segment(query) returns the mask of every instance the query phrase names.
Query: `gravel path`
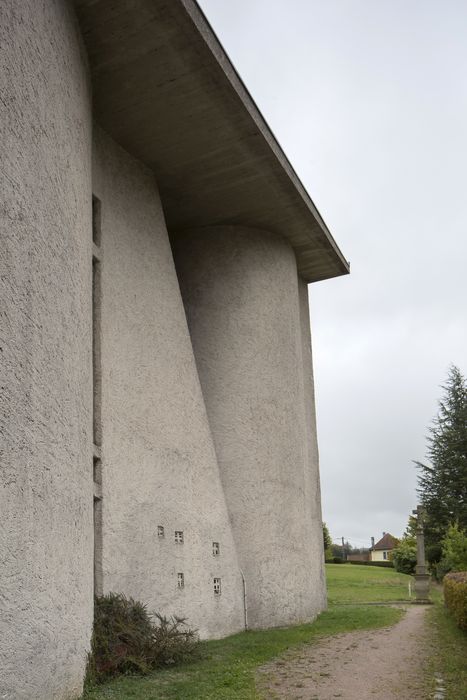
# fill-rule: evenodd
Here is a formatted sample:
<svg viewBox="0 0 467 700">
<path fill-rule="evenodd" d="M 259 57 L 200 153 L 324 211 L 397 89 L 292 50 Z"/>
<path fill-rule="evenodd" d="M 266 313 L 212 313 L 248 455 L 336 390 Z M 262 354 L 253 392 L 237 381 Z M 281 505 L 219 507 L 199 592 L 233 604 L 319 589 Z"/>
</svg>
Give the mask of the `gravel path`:
<svg viewBox="0 0 467 700">
<path fill-rule="evenodd" d="M 290 651 L 259 669 L 257 675 L 257 686 L 264 698 L 286 700 L 385 700 L 428 700 L 418 676 L 424 655 L 420 658 L 418 640 L 424 649 L 423 641 L 426 637 L 425 606 L 412 605 L 407 607 L 405 616 L 393 627 L 370 631 L 361 631 L 336 635 L 310 645 L 306 645 Z"/>
</svg>

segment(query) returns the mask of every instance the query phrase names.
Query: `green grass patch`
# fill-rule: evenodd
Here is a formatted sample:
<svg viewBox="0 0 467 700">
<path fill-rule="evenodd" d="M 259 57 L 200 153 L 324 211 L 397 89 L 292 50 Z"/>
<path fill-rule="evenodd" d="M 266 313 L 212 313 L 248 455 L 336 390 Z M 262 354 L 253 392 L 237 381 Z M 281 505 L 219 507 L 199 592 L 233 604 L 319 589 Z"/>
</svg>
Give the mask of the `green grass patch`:
<svg viewBox="0 0 467 700">
<path fill-rule="evenodd" d="M 467 700 L 467 634 L 458 628 L 452 615 L 444 606 L 442 595 L 434 591 L 432 595 L 435 605 L 427 612 L 430 626 L 430 638 L 431 652 L 426 675 L 432 680 L 437 673 L 441 676 L 446 692 L 446 700 Z M 432 683 L 432 691 L 435 685 Z"/>
<path fill-rule="evenodd" d="M 374 602 L 409 601 L 408 583 L 413 581 L 412 577 L 405 574 L 401 574 L 390 568 L 355 566 L 348 564 L 326 564 L 326 570 L 329 606 L 334 605 L 354 603 L 361 604 Z"/>
<path fill-rule="evenodd" d="M 294 627 L 242 633 L 220 640 L 203 642 L 200 661 L 170 669 L 158 671 L 146 677 L 124 677 L 87 691 L 84 696 L 85 700 L 230 700 L 252 700 L 259 697 L 256 692 L 254 677 L 256 668 L 292 647 L 305 643 L 312 643 L 320 637 L 348 631 L 384 627 L 396 623 L 404 613 L 400 610 L 387 607 L 351 606 L 332 609 L 321 614 L 315 622 Z"/>
</svg>

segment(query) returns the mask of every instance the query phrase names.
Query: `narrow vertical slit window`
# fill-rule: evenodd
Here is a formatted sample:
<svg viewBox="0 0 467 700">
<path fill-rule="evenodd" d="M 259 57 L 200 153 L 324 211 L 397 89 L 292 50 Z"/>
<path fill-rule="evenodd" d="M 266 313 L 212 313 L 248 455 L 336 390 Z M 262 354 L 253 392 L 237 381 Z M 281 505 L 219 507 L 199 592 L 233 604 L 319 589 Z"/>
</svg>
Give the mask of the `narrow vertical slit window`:
<svg viewBox="0 0 467 700">
<path fill-rule="evenodd" d="M 179 589 L 183 589 L 185 584 L 184 575 L 183 573 L 178 573 L 177 576 L 177 585 Z"/>
<path fill-rule="evenodd" d="M 220 546 L 219 542 L 213 542 L 212 545 L 212 552 L 213 556 L 219 556 L 220 554 Z"/>
<path fill-rule="evenodd" d="M 94 483 L 100 485 L 102 482 L 101 459 L 95 456 L 93 458 L 93 479 Z"/>
<path fill-rule="evenodd" d="M 101 202 L 93 195 L 92 202 L 92 329 L 92 420 L 93 442 L 93 471 L 94 493 L 93 518 L 94 544 L 94 593 L 98 596 L 103 594 L 103 568 L 102 564 L 103 536 L 102 513 L 102 465 L 100 448 L 102 443 L 101 414 L 101 348 L 100 344 L 101 322 L 101 256 L 100 252 L 101 238 Z"/>
<path fill-rule="evenodd" d="M 103 544 L 102 525 L 102 500 L 98 498 L 94 497 L 94 595 L 99 596 L 103 594 L 102 553 Z"/>
<path fill-rule="evenodd" d="M 93 441 L 95 446 L 100 446 L 102 441 L 101 428 L 101 357 L 100 338 L 101 316 L 101 262 L 93 257 L 92 270 L 92 306 L 93 310 L 92 329 L 92 349 L 93 371 Z"/>
<path fill-rule="evenodd" d="M 221 579 L 219 578 L 214 578 L 213 581 L 213 585 L 214 595 L 217 596 L 221 595 Z"/>
<path fill-rule="evenodd" d="M 101 202 L 97 197 L 93 195 L 92 200 L 92 239 L 94 244 L 99 248 L 101 244 Z"/>
</svg>

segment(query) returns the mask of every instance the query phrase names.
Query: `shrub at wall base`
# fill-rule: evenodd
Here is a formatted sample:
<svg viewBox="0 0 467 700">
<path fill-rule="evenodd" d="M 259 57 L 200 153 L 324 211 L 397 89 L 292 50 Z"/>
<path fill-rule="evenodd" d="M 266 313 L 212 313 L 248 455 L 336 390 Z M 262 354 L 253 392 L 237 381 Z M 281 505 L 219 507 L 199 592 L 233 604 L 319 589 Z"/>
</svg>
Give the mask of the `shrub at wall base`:
<svg viewBox="0 0 467 700">
<path fill-rule="evenodd" d="M 145 674 L 157 668 L 178 663 L 193 657 L 198 649 L 198 637 L 195 631 L 187 628 L 183 619 L 175 617 L 169 619 L 157 614 L 150 616 L 145 605 L 121 594 L 111 593 L 95 598 L 94 627 L 87 671 L 87 685 L 98 683 L 117 675 L 134 673 Z"/>
</svg>

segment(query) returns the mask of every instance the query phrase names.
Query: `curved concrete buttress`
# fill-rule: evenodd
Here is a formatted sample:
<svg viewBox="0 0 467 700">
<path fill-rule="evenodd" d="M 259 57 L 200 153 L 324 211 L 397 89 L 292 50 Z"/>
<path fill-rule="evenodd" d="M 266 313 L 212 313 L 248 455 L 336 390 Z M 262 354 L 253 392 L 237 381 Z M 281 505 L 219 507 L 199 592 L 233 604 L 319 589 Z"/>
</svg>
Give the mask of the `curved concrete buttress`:
<svg viewBox="0 0 467 700">
<path fill-rule="evenodd" d="M 93 162 L 93 188 L 101 203 L 101 286 L 102 442 L 103 592 L 122 592 L 146 603 L 150 611 L 186 617 L 189 625 L 198 629 L 202 637 L 221 637 L 244 629 L 242 581 L 216 457 L 160 200 L 153 173 L 121 148 L 99 128 L 95 129 Z M 214 578 L 221 578 L 221 595 L 214 595 Z M 183 531 L 183 543 L 175 543 L 175 531 Z M 184 574 L 184 589 L 178 589 L 178 574 Z M 220 555 L 213 556 L 213 542 L 219 543 Z M 158 536 L 158 527 L 164 527 L 164 537 Z"/>
<path fill-rule="evenodd" d="M 91 376 L 91 131 L 90 96 L 84 55 L 72 9 L 64 0 L 5 0 L 0 3 L 0 134 L 2 166 L 0 172 L 2 198 L 0 245 L 0 698 L 7 700 L 60 700 L 79 697 L 90 639 L 93 607 L 92 542 L 93 495 L 92 488 Z"/>
<path fill-rule="evenodd" d="M 306 500 L 309 505 L 308 514 L 310 518 L 310 536 L 309 543 L 310 553 L 314 564 L 311 574 L 312 586 L 317 595 L 317 601 L 321 609 L 325 609 L 327 604 L 325 570 L 324 565 L 324 549 L 322 523 L 319 459 L 316 425 L 316 413 L 315 404 L 310 317 L 307 283 L 299 277 L 298 282 L 302 347 L 303 375 L 303 381 L 305 404 L 305 429 L 307 441 L 307 458 L 305 462 L 305 486 Z"/>
<path fill-rule="evenodd" d="M 174 255 L 201 383 L 213 436 L 239 558 L 247 583 L 249 624 L 254 628 L 289 624 L 311 619 L 325 606 L 321 518 L 319 502 L 319 484 L 309 339 L 302 288 L 300 295 L 295 256 L 288 242 L 268 232 L 236 226 L 217 226 L 179 233 L 173 240 Z"/>
</svg>

